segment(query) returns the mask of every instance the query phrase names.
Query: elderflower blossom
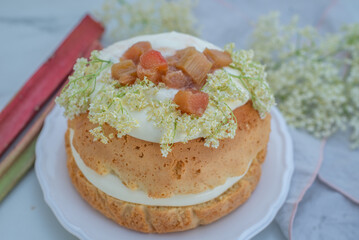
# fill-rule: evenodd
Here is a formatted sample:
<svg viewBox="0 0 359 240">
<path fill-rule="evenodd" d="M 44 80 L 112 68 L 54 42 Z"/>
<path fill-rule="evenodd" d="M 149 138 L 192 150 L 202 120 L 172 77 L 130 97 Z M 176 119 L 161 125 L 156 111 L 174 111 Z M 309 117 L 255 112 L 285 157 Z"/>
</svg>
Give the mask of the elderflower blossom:
<svg viewBox="0 0 359 240">
<path fill-rule="evenodd" d="M 230 73 L 225 70 L 218 70 L 213 74 L 208 74 L 207 81 L 205 85 L 202 89 L 202 91 L 208 93 L 212 93 L 214 99 L 218 101 L 220 100 L 225 101 L 231 101 L 239 99 L 242 99 L 246 101 L 250 98 L 249 93 L 242 85 L 236 81 L 238 79 L 233 78 Z"/>
<path fill-rule="evenodd" d="M 352 145 L 350 145 L 354 148 L 359 147 L 359 24 L 355 24 L 351 25 L 343 26 L 343 31 L 346 36 L 344 43 L 344 48 L 347 49 L 348 54 L 350 57 L 349 61 L 349 65 L 346 70 L 347 79 L 347 83 L 346 87 L 348 104 L 346 106 L 346 110 L 349 122 L 349 125 L 352 129 L 351 135 Z"/>
<path fill-rule="evenodd" d="M 74 118 L 78 114 L 86 112 L 89 106 L 90 102 L 90 95 L 95 91 L 96 85 L 96 79 L 100 74 L 102 72 L 111 65 L 111 61 L 105 61 L 98 58 L 99 52 L 94 50 L 91 54 L 90 61 L 84 58 L 79 58 L 74 66 L 74 71 L 73 75 L 69 77 L 69 82 L 64 88 L 60 96 L 56 98 L 56 103 L 64 107 L 65 109 L 65 116 L 70 119 Z"/>
<path fill-rule="evenodd" d="M 171 31 L 176 31 L 193 35 L 197 35 L 197 31 L 195 29 L 195 19 L 192 13 L 193 9 L 196 4 L 194 1 L 186 0 L 179 0 L 175 1 L 161 0 L 143 1 L 145 0 L 126 1 L 106 0 L 102 7 L 102 11 L 95 13 L 106 26 L 106 29 L 110 29 L 112 40 L 126 39 L 138 35 L 150 34 Z"/>
<path fill-rule="evenodd" d="M 274 97 L 272 93 L 266 80 L 266 74 L 264 66 L 254 61 L 254 52 L 251 50 L 247 51 L 243 50 L 239 51 L 234 51 L 234 44 L 228 44 L 225 48 L 231 55 L 233 61 L 230 65 L 230 67 L 238 71 L 239 71 L 239 75 L 231 75 L 240 80 L 243 87 L 250 93 L 253 106 L 259 113 L 261 118 L 264 118 L 267 112 L 269 112 L 272 106 L 275 105 Z"/>
<path fill-rule="evenodd" d="M 256 50 L 255 59 L 266 65 L 269 83 L 276 97 L 277 102 L 280 109 L 289 124 L 295 127 L 305 129 L 315 136 L 320 138 L 327 137 L 349 125 L 353 129 L 351 138 L 354 146 L 359 146 L 359 71 L 358 67 L 359 59 L 359 24 L 345 26 L 341 32 L 324 36 L 320 36 L 317 30 L 310 26 L 303 28 L 297 27 L 298 18 L 294 17 L 288 25 L 280 25 L 278 13 L 273 13 L 260 18 L 253 32 L 251 47 Z"/>
<path fill-rule="evenodd" d="M 106 137 L 103 131 L 102 126 L 99 126 L 92 129 L 88 131 L 94 136 L 94 141 L 96 141 L 100 140 L 102 143 L 107 144 L 109 139 L 110 138 Z"/>
</svg>

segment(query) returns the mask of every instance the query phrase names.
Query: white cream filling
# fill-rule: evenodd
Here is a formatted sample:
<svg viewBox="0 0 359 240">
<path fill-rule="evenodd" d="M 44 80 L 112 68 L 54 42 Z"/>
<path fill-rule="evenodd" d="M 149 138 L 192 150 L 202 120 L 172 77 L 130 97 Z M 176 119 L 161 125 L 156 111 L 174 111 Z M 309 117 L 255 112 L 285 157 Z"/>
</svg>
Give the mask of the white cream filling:
<svg viewBox="0 0 359 240">
<path fill-rule="evenodd" d="M 192 36 L 175 32 L 169 32 L 171 33 L 166 33 L 150 35 L 145 35 L 118 42 L 104 49 L 100 53 L 100 58 L 106 60 L 110 60 L 115 63 L 119 61 L 119 59 L 128 48 L 139 41 L 149 41 L 154 49 L 160 51 L 162 55 L 167 56 L 174 55 L 176 51 L 191 46 L 195 47 L 197 50 L 202 52 L 205 48 L 218 49 L 220 50 L 220 48 L 208 42 Z M 143 140 L 158 143 L 160 143 L 163 131 L 162 129 L 155 126 L 153 121 L 147 120 L 147 111 L 146 108 L 141 111 L 133 111 L 127 110 L 138 123 L 138 127 L 134 128 L 128 135 Z M 247 93 L 243 101 L 229 101 L 225 103 L 233 110 L 245 104 L 250 98 L 250 94 L 238 81 L 234 81 L 239 89 Z M 164 100 L 173 99 L 178 90 L 174 89 L 161 89 L 154 97 L 155 99 Z M 177 132 L 175 136 L 174 142 L 183 142 L 186 136 L 181 132 Z M 226 67 L 225 70 L 235 75 L 239 74 L 237 70 Z M 99 81 L 96 85 L 95 93 L 90 97 L 95 97 L 97 92 L 101 87 L 102 85 Z M 205 135 L 199 132 L 198 136 L 193 137 L 193 139 L 204 136 Z"/>
<path fill-rule="evenodd" d="M 144 191 L 138 190 L 132 190 L 126 187 L 118 177 L 111 173 L 104 175 L 100 175 L 90 168 L 86 166 L 79 154 L 73 146 L 74 129 L 70 129 L 70 143 L 73 156 L 77 165 L 88 181 L 92 183 L 96 187 L 105 193 L 115 198 L 128 202 L 146 205 L 157 206 L 186 206 L 204 203 L 217 197 L 226 191 L 244 176 L 247 172 L 251 163 L 249 163 L 248 167 L 243 175 L 235 177 L 228 178 L 224 184 L 197 194 L 175 195 L 168 198 L 150 198 Z"/>
</svg>

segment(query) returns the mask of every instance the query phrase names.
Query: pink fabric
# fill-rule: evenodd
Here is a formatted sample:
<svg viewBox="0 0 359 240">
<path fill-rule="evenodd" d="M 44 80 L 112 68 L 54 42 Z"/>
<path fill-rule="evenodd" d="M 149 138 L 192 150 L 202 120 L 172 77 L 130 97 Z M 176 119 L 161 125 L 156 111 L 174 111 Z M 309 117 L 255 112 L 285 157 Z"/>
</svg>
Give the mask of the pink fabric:
<svg viewBox="0 0 359 240">
<path fill-rule="evenodd" d="M 323 183 L 334 190 L 340 193 L 345 197 L 350 200 L 354 203 L 359 205 L 359 200 L 342 190 L 338 187 L 337 187 L 330 183 L 326 180 L 319 174 L 318 174 L 317 178 Z"/>
<path fill-rule="evenodd" d="M 321 28 L 323 24 L 325 21 L 325 20 L 329 13 L 338 2 L 338 0 L 332 0 L 329 4 L 325 9 L 318 22 L 316 25 L 316 26 L 317 29 Z"/>
</svg>

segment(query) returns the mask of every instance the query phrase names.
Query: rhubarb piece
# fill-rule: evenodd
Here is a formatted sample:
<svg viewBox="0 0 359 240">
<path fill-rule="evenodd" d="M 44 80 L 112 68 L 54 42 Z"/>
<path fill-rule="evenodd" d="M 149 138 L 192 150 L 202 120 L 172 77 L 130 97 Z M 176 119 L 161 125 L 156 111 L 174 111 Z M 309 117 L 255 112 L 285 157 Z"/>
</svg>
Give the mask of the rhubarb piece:
<svg viewBox="0 0 359 240">
<path fill-rule="evenodd" d="M 184 55 L 188 54 L 192 54 L 198 51 L 196 49 L 195 47 L 189 47 L 179 50 L 177 50 L 175 55 L 173 56 L 176 56 L 178 59 L 179 61 Z"/>
<path fill-rule="evenodd" d="M 126 59 L 132 60 L 135 64 L 138 64 L 139 61 L 142 54 L 143 54 L 153 48 L 152 47 L 150 43 L 151 42 L 145 41 L 140 41 L 142 42 L 138 42 L 133 45 L 123 54 L 123 58 Z"/>
<path fill-rule="evenodd" d="M 213 70 L 216 69 L 228 66 L 232 61 L 231 56 L 228 52 L 216 50 L 217 49 L 210 49 L 206 48 L 203 52 L 206 57 L 211 61 L 213 65 L 212 68 Z"/>
<path fill-rule="evenodd" d="M 166 57 L 166 60 L 169 66 L 169 69 L 171 66 L 175 66 L 178 61 L 179 61 L 180 57 L 177 53 L 175 55 Z"/>
<path fill-rule="evenodd" d="M 206 93 L 195 90 L 180 90 L 175 96 L 173 101 L 177 104 L 182 113 L 193 114 L 197 116 L 202 116 L 208 106 L 209 98 L 208 94 Z"/>
<path fill-rule="evenodd" d="M 169 71 L 165 74 L 167 75 L 162 76 L 162 82 L 166 84 L 165 85 L 171 88 L 175 88 L 178 89 L 188 87 L 192 82 L 190 78 L 191 77 L 186 76 L 181 70 L 176 70 L 178 71 Z"/>
<path fill-rule="evenodd" d="M 159 71 L 156 69 L 146 69 L 140 65 L 138 65 L 137 68 L 137 76 L 142 80 L 145 78 L 143 77 L 148 77 L 146 78 L 156 84 L 158 84 L 159 83 L 161 79 L 161 75 Z"/>
<path fill-rule="evenodd" d="M 162 56 L 160 52 L 155 50 L 150 50 L 143 54 L 140 58 L 140 64 L 143 68 L 148 69 L 156 69 L 161 72 L 163 72 L 167 71 L 168 67 L 168 65 L 166 59 Z"/>
<path fill-rule="evenodd" d="M 35 160 L 35 153 L 36 139 L 33 139 L 29 145 L 18 155 L 16 160 L 2 176 L 1 175 L 0 182 L 0 203 L 6 196 L 11 190 L 25 174 L 30 168 L 33 164 Z"/>
<path fill-rule="evenodd" d="M 137 68 L 133 61 L 131 60 L 124 60 L 117 63 L 113 64 L 111 68 L 111 72 L 112 78 L 119 81 L 121 85 L 130 85 L 134 83 L 136 79 L 137 75 Z"/>
<path fill-rule="evenodd" d="M 36 72 L 26 83 L 10 102 L 3 110 L 0 114 L 0 134 L 1 138 L 0 145 L 0 155 L 4 152 L 7 147 L 13 142 L 16 137 L 35 115 L 41 107 L 55 91 L 65 80 L 70 73 L 78 57 L 82 55 L 96 39 L 100 38 L 104 30 L 101 24 L 94 21 L 88 14 L 73 31 L 68 36 L 61 44 L 59 48 L 52 55 Z"/>
<path fill-rule="evenodd" d="M 183 50 L 177 52 L 181 57 L 180 60 L 176 63 L 176 67 L 182 70 L 191 77 L 193 81 L 198 88 L 201 88 L 205 83 L 207 75 L 212 67 L 212 63 L 206 58 L 204 54 L 199 52 L 193 48 L 187 48 Z"/>
<path fill-rule="evenodd" d="M 149 50 L 140 57 L 140 62 L 138 66 L 137 67 L 137 76 L 141 79 L 142 79 L 146 76 L 149 80 L 157 84 L 161 79 L 161 75 L 167 71 L 168 67 L 167 61 L 165 59 L 161 54 L 160 52 L 153 50 Z"/>
<path fill-rule="evenodd" d="M 187 52 L 192 52 L 192 53 L 196 52 L 196 49 L 193 47 L 189 47 L 179 50 L 177 50 L 175 54 L 171 56 L 166 57 L 167 62 L 169 66 L 175 66 L 184 55 Z"/>
<path fill-rule="evenodd" d="M 113 64 L 111 68 L 111 72 L 112 78 L 116 79 L 117 80 L 123 75 L 127 75 L 136 76 L 136 66 L 132 60 L 125 60 L 118 63 Z"/>
<path fill-rule="evenodd" d="M 122 86 L 128 86 L 134 84 L 137 78 L 136 76 L 128 75 L 124 75 L 120 77 L 118 81 L 119 81 Z"/>
</svg>

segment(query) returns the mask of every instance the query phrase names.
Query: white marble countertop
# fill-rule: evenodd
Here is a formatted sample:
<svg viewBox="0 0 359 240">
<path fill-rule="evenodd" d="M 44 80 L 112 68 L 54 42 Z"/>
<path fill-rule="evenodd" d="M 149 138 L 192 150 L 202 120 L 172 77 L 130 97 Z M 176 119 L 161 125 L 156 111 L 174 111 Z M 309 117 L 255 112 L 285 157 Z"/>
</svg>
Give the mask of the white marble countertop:
<svg viewBox="0 0 359 240">
<path fill-rule="evenodd" d="M 0 4 L 0 52 L 2 56 L 0 60 L 0 110 L 4 107 L 11 98 L 34 72 L 51 54 L 63 39 L 82 17 L 86 13 L 101 6 L 101 1 L 71 0 L 54 1 L 38 0 L 27 1 L 21 0 L 2 0 Z M 0 229 L 1 239 L 76 239 L 60 225 L 51 211 L 44 201 L 42 193 L 33 169 L 28 173 L 0 205 Z M 206 14 L 210 8 L 214 8 L 222 2 L 220 6 L 225 6 L 222 1 L 202 1 L 196 11 L 196 15 L 203 24 L 202 33 L 203 38 L 221 46 L 231 39 L 243 46 L 249 33 L 248 19 L 253 21 L 258 16 L 273 10 L 278 10 L 282 12 L 284 19 L 289 19 L 292 14 L 302 15 L 304 24 L 317 24 L 320 20 L 320 16 L 330 1 L 322 0 L 314 1 L 287 1 L 283 0 L 273 1 L 248 1 L 237 8 L 232 9 L 233 13 L 231 17 L 226 16 L 222 19 L 215 19 Z M 334 13 L 343 15 L 339 21 L 330 21 L 322 28 L 329 31 L 336 28 L 343 23 L 348 22 L 359 21 L 359 16 L 356 9 L 347 4 L 346 13 Z M 285 239 L 277 224 L 274 222 L 253 239 Z M 247 24 L 241 24 L 234 30 L 233 26 L 219 29 L 212 29 L 211 24 L 215 21 L 220 21 L 224 26 L 231 21 L 245 22 Z"/>
</svg>

